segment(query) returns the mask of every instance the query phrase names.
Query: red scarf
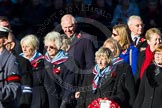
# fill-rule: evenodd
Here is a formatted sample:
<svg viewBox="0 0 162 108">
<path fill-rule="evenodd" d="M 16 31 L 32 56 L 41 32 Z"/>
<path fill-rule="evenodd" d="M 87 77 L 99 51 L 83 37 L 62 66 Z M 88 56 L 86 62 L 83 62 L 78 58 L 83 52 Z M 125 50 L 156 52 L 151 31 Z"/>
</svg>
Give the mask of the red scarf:
<svg viewBox="0 0 162 108">
<path fill-rule="evenodd" d="M 145 58 L 140 71 L 140 78 L 141 80 L 144 73 L 145 70 L 152 61 L 153 59 L 153 53 L 150 49 L 150 47 L 149 45 L 146 49 L 145 54 Z"/>
</svg>

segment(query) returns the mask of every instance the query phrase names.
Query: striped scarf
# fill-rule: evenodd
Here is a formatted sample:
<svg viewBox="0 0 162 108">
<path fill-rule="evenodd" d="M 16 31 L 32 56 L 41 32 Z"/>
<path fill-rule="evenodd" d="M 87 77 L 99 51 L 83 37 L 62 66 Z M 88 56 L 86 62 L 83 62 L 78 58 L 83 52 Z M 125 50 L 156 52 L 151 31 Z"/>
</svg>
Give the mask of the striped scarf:
<svg viewBox="0 0 162 108">
<path fill-rule="evenodd" d="M 41 60 L 44 59 L 44 56 L 40 53 L 36 51 L 34 54 L 29 60 L 31 64 L 34 68 L 36 68 Z M 27 57 L 23 54 L 25 53 L 22 53 L 19 55 L 25 58 Z"/>
<path fill-rule="evenodd" d="M 118 57 L 117 58 L 113 58 L 112 61 L 113 66 L 112 64 L 112 66 L 108 65 L 105 69 L 101 71 L 98 66 L 97 63 L 94 68 L 93 73 L 95 76 L 93 80 L 92 88 L 92 92 L 95 93 L 98 87 L 101 83 L 103 77 L 107 75 L 116 70 L 117 63 L 118 64 L 125 62 L 124 61 L 122 58 Z"/>
<path fill-rule="evenodd" d="M 65 62 L 68 58 L 68 53 L 66 53 L 62 50 L 60 50 L 56 55 L 55 57 L 51 59 L 48 55 L 48 54 L 46 51 L 45 58 L 46 60 L 51 63 L 55 65 L 61 64 L 61 63 Z"/>
</svg>

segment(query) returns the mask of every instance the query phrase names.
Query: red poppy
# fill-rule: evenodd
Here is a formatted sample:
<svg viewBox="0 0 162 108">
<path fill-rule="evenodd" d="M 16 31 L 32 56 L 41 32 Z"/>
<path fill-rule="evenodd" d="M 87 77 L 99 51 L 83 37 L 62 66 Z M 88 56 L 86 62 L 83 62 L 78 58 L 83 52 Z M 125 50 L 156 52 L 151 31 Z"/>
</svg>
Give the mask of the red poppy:
<svg viewBox="0 0 162 108">
<path fill-rule="evenodd" d="M 143 42 L 147 39 L 142 38 L 141 37 L 140 42 Z"/>
<path fill-rule="evenodd" d="M 112 71 L 114 72 L 111 72 L 111 76 L 112 78 L 116 78 L 117 75 L 116 72 Z"/>
<path fill-rule="evenodd" d="M 56 74 L 60 73 L 60 67 L 55 67 L 53 70 L 54 73 Z"/>
</svg>

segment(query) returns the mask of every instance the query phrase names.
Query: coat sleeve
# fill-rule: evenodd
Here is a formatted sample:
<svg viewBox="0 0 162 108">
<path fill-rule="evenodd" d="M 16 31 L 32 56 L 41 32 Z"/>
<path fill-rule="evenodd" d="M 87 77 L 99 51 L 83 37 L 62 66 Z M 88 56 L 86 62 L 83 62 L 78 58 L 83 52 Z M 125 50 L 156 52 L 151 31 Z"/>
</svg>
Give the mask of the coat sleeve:
<svg viewBox="0 0 162 108">
<path fill-rule="evenodd" d="M 11 101 L 15 99 L 16 99 L 17 93 L 17 91 L 20 85 L 20 79 L 19 74 L 18 63 L 15 57 L 14 56 L 10 56 L 10 57 L 7 62 L 4 68 L 4 73 L 6 77 L 4 83 L 4 84 L 0 91 L 0 101 L 7 102 Z"/>
<path fill-rule="evenodd" d="M 125 84 L 126 90 L 128 94 L 127 97 L 128 95 L 129 104 L 132 108 L 133 104 L 133 103 L 135 99 L 136 95 L 136 91 L 134 90 L 136 90 L 135 85 L 135 83 L 133 75 L 131 69 L 132 68 L 128 65 L 126 69 L 126 78 L 125 76 L 126 80 L 125 78 Z"/>
<path fill-rule="evenodd" d="M 145 73 L 141 81 L 138 93 L 133 106 L 133 108 L 141 108 L 144 98 L 145 93 L 144 93 L 145 92 L 145 80 L 146 80 L 146 74 Z M 146 73 L 146 72 L 145 72 Z"/>
<path fill-rule="evenodd" d="M 32 66 L 31 66 L 29 61 L 27 59 L 23 58 L 19 58 L 19 63 L 22 64 L 20 68 L 21 70 L 21 81 L 20 79 L 21 87 L 20 92 L 18 94 L 18 104 L 19 108 L 27 108 L 27 107 L 29 108 L 31 103 L 32 97 L 32 81 L 33 83 L 32 78 L 32 71 L 31 73 Z"/>
</svg>

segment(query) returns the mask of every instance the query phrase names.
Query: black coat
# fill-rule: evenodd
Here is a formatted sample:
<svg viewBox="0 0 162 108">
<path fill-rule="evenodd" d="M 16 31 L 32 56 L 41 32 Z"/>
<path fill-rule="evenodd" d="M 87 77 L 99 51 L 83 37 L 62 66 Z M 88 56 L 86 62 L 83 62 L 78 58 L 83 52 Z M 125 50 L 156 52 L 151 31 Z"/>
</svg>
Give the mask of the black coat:
<svg viewBox="0 0 162 108">
<path fill-rule="evenodd" d="M 37 66 L 32 68 L 32 75 L 33 79 L 32 88 L 32 99 L 31 108 L 48 108 L 48 102 L 47 93 L 45 89 L 44 82 L 44 78 L 43 78 L 45 73 L 44 64 L 44 59 L 39 59 L 39 62 Z"/>
<path fill-rule="evenodd" d="M 81 104 L 77 106 L 79 107 L 77 108 L 87 108 L 88 105 L 95 99 L 102 97 L 102 98 L 106 97 L 111 100 L 113 100 L 118 103 L 121 107 L 122 108 L 130 108 L 133 104 L 136 95 L 135 92 L 135 88 L 133 76 L 131 71 L 131 67 L 127 64 L 125 63 L 121 63 L 123 64 L 118 64 L 115 71 L 116 75 L 116 76 L 113 77 L 112 74 L 105 76 L 102 82 L 104 82 L 105 83 L 100 85 L 103 85 L 99 88 L 97 90 L 96 94 L 93 94 L 92 91 L 92 86 L 91 86 L 94 76 L 91 72 L 91 78 L 90 76 L 86 78 L 85 82 L 83 83 L 84 85 L 84 90 L 87 90 L 82 92 L 81 93 L 81 97 L 79 99 L 78 104 Z"/>
<path fill-rule="evenodd" d="M 85 70 L 86 69 L 92 69 L 95 63 L 95 56 L 94 58 L 95 54 L 94 55 L 95 51 L 95 44 L 94 40 L 95 41 L 93 36 L 91 36 L 91 35 L 84 32 L 78 32 L 80 33 L 76 33 L 76 34 L 70 45 L 70 49 L 68 51 L 69 55 L 73 57 L 76 61 L 77 66 L 81 69 Z M 77 81 L 79 86 L 81 86 L 84 79 L 85 74 L 83 73 L 84 74 L 79 74 L 79 78 L 78 80 L 80 81 Z"/>
<path fill-rule="evenodd" d="M 69 48 L 68 52 L 70 55 L 70 56 L 74 57 L 74 58 L 78 63 L 79 68 L 84 69 L 89 69 L 93 68 L 94 64 L 94 56 L 95 48 L 94 37 L 93 37 L 90 35 L 84 32 L 79 32 L 81 33 L 77 33 L 72 41 L 70 45 L 70 50 Z M 79 34 L 80 36 L 80 37 L 78 36 Z"/>
<path fill-rule="evenodd" d="M 162 101 L 161 103 L 162 97 L 162 68 L 158 67 L 154 64 L 150 64 L 152 65 L 149 65 L 145 72 L 143 77 L 141 81 L 139 91 L 134 104 L 133 108 L 162 108 Z"/>
<path fill-rule="evenodd" d="M 137 91 L 136 89 L 136 91 L 137 93 L 139 88 L 140 82 L 140 73 L 142 65 L 145 59 L 145 50 L 141 52 L 140 52 L 138 56 L 137 69 L 135 70 L 137 70 L 136 74 L 134 78 L 135 78 L 135 83 Z"/>
<path fill-rule="evenodd" d="M 74 98 L 74 93 L 75 77 L 75 73 L 73 72 L 77 72 L 74 67 L 73 63 L 69 57 L 68 60 L 65 62 L 58 65 L 55 65 L 47 61 L 44 62 L 46 68 L 46 72 L 44 78 L 44 86 L 46 87 L 47 95 L 48 93 L 49 108 L 60 108 L 60 106 L 63 100 L 66 101 L 66 104 L 71 104 L 71 100 L 75 99 Z M 58 68 L 58 73 L 54 73 L 54 71 L 56 72 L 57 70 Z M 69 108 L 71 108 L 70 106 Z"/>
<path fill-rule="evenodd" d="M 32 70 L 32 66 L 30 64 L 29 60 L 25 59 L 24 57 L 20 56 L 15 52 L 12 53 L 16 56 L 18 63 L 19 61 L 20 66 L 20 70 L 21 80 L 20 79 L 21 86 L 25 85 L 31 87 L 32 87 L 32 82 L 33 84 L 31 70 Z M 21 89 L 20 90 L 17 97 L 18 107 L 21 108 L 30 108 L 32 97 L 32 93 L 23 93 Z"/>
</svg>

